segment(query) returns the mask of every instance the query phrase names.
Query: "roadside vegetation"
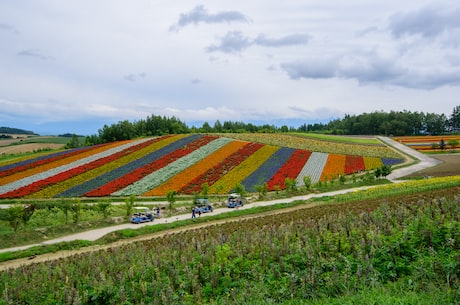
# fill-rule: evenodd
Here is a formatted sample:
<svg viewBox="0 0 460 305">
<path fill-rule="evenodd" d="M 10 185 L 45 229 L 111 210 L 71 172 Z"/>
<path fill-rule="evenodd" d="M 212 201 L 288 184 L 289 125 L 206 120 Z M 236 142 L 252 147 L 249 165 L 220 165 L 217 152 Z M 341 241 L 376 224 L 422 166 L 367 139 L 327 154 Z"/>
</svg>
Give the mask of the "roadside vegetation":
<svg viewBox="0 0 460 305">
<path fill-rule="evenodd" d="M 459 190 L 430 179 L 425 184 L 441 185 L 438 189 L 410 194 L 397 195 L 369 190 L 369 194 L 364 201 L 361 193 L 342 202 L 330 198 L 317 206 L 272 214 L 260 214 L 256 217 L 210 225 L 203 229 L 192 229 L 103 250 L 83 253 L 58 260 L 0 272 L 0 289 L 4 302 L 28 303 L 109 304 L 140 303 L 179 304 L 351 304 L 357 302 L 391 304 L 430 304 L 454 304 L 460 296 L 460 247 Z M 125 230 L 106 238 L 112 241 L 124 236 L 135 236 L 133 230 Z"/>
</svg>

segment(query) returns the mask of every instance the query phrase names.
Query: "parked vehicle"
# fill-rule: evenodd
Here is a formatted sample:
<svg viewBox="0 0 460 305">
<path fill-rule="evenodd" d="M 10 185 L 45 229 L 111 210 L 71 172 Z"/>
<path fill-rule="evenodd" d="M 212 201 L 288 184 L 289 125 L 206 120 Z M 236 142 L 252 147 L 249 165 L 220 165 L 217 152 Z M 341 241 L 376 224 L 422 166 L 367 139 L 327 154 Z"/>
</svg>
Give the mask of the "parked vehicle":
<svg viewBox="0 0 460 305">
<path fill-rule="evenodd" d="M 134 207 L 135 212 L 131 215 L 130 220 L 131 223 L 139 224 L 140 223 L 146 222 L 150 222 L 154 220 L 154 216 L 152 212 L 149 208 L 145 207 Z"/>
<path fill-rule="evenodd" d="M 213 206 L 210 204 L 200 204 L 202 205 L 198 205 L 195 207 L 196 211 L 197 212 L 201 211 L 201 213 L 204 213 L 213 212 Z"/>
<path fill-rule="evenodd" d="M 230 208 L 235 208 L 237 207 L 244 206 L 244 204 L 243 200 L 239 194 L 233 193 L 231 194 L 229 194 L 228 198 L 227 207 Z"/>
<path fill-rule="evenodd" d="M 194 203 L 197 205 L 201 205 L 210 204 L 210 202 L 208 198 L 195 198 Z"/>
</svg>

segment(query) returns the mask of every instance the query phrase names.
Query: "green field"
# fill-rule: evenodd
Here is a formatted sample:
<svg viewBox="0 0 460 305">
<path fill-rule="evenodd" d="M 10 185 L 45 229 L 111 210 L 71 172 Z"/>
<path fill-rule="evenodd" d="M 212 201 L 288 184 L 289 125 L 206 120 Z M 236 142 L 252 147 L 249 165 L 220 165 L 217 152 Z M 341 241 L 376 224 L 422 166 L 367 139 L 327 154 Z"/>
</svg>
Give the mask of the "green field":
<svg viewBox="0 0 460 305">
<path fill-rule="evenodd" d="M 313 133 L 290 133 L 290 134 L 303 137 L 321 140 L 339 142 L 353 144 L 359 144 L 378 145 L 382 143 L 379 140 L 374 137 L 369 137 L 347 136 L 342 136 L 332 135 Z"/>
<path fill-rule="evenodd" d="M 441 188 L 436 190 L 394 196 L 378 194 L 365 200 L 351 200 L 336 204 L 332 198 L 325 203 L 309 207 L 283 210 L 257 217 L 210 225 L 202 229 L 190 229 L 176 233 L 172 231 L 152 239 L 131 243 L 116 247 L 0 272 L 0 289 L 4 303 L 26 303 L 45 304 L 54 303 L 105 304 L 270 304 L 456 304 L 459 296 L 460 280 L 460 235 L 459 208 L 456 188 Z M 129 230 L 119 235 L 132 236 Z"/>
</svg>

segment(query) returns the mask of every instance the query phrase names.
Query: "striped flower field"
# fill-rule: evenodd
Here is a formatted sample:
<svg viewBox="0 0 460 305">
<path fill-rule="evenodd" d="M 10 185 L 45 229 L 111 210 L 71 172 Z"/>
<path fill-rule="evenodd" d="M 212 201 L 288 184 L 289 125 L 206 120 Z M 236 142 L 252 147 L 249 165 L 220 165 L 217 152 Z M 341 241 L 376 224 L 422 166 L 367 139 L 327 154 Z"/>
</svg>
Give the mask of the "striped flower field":
<svg viewBox="0 0 460 305">
<path fill-rule="evenodd" d="M 270 143 L 264 143 L 213 135 L 189 134 L 187 135 L 172 135 L 119 142 L 52 153 L 45 156 L 23 160 L 16 163 L 0 164 L 0 198 L 46 198 L 69 197 L 138 196 L 164 196 L 170 191 L 175 191 L 181 194 L 192 194 L 200 191 L 203 183 L 210 185 L 209 193 L 222 194 L 230 192 L 236 184 L 241 184 L 249 191 L 255 191 L 257 186 L 267 183 L 268 190 L 283 189 L 286 177 L 295 180 L 298 185 L 303 185 L 303 176 L 310 176 L 312 183 L 336 178 L 340 175 L 372 170 L 383 165 L 393 165 L 403 162 L 403 157 L 392 155 L 372 155 L 369 147 L 362 145 L 354 145 L 352 154 L 330 153 L 330 145 L 323 151 L 318 143 L 314 146 L 317 150 L 295 147 L 291 145 L 281 146 Z"/>
</svg>

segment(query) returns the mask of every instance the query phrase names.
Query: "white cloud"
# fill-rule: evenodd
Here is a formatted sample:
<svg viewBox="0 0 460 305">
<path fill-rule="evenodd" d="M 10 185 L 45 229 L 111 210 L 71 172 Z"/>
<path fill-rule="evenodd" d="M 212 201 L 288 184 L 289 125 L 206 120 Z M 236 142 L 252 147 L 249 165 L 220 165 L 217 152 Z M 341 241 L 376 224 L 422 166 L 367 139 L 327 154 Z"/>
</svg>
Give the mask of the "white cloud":
<svg viewBox="0 0 460 305">
<path fill-rule="evenodd" d="M 35 2 L 3 1 L 0 5 L 0 84 L 0 125 L 21 128 L 25 123 L 61 124 L 64 128 L 68 122 L 91 122 L 100 127 L 113 121 L 142 119 L 149 115 L 174 115 L 187 122 L 225 120 L 277 122 L 281 120 L 325 120 L 346 113 L 358 113 L 379 110 L 414 110 L 449 114 L 458 103 L 460 72 L 459 47 L 460 43 L 459 4 L 454 0 L 403 2 L 392 0 L 378 3 L 359 0 L 343 1 L 329 0 L 313 3 L 294 1 L 266 1 L 258 0 L 243 2 L 206 0 L 198 5 L 182 0 L 170 2 L 141 0 L 134 2 L 115 0 L 48 1 L 39 0 Z"/>
</svg>

